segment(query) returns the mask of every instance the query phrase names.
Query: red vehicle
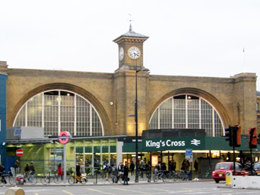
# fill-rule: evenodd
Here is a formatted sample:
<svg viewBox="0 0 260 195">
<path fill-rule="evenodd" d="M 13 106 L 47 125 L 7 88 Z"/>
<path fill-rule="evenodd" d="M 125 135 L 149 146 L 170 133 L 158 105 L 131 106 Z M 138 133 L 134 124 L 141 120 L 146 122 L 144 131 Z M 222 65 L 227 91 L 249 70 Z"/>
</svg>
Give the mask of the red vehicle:
<svg viewBox="0 0 260 195">
<path fill-rule="evenodd" d="M 228 171 L 232 171 L 232 175 L 242 175 L 242 176 L 247 175 L 248 175 L 248 172 L 243 169 L 241 164 L 236 162 L 235 165 L 235 174 L 234 173 L 234 163 L 232 162 L 220 162 L 216 164 L 215 169 L 212 173 L 212 178 L 216 181 L 214 182 L 219 183 L 220 180 L 225 180 L 227 170 Z"/>
</svg>

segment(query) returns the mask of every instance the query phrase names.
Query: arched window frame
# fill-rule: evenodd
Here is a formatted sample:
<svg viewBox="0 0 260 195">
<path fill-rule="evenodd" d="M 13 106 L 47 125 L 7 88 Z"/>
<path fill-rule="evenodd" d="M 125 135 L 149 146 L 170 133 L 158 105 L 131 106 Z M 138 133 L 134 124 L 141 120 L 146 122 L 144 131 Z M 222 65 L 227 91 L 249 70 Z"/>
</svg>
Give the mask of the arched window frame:
<svg viewBox="0 0 260 195">
<path fill-rule="evenodd" d="M 50 92 L 58 92 L 57 98 L 58 102 L 58 125 L 57 134 L 58 134 L 62 131 L 61 126 L 60 113 L 61 115 L 61 103 L 60 105 L 61 99 L 61 92 L 65 92 L 67 93 L 74 94 L 74 119 L 73 136 L 77 136 L 77 120 L 76 113 L 77 103 L 76 99 L 77 97 L 81 98 L 86 102 L 89 104 L 90 129 L 89 136 L 93 136 L 93 126 L 92 128 L 93 120 L 92 115 L 93 111 L 94 111 L 98 118 L 100 122 L 101 130 L 101 134 L 103 134 L 99 136 L 104 136 L 104 128 L 103 123 L 99 114 L 95 108 L 87 99 L 82 96 L 81 95 L 69 90 L 59 89 L 53 89 L 49 90 L 43 91 L 42 92 L 35 95 L 25 102 L 16 115 L 13 124 L 14 127 L 15 125 L 17 120 L 20 115 L 20 113 L 24 111 L 25 113 L 20 117 L 24 117 L 24 125 L 19 125 L 22 126 L 28 126 L 28 103 L 33 99 L 40 95 L 41 95 L 41 123 L 40 127 L 44 128 L 44 110 L 45 106 L 44 102 L 44 94 Z"/>
<path fill-rule="evenodd" d="M 184 93 L 186 94 L 180 94 L 173 96 L 170 97 L 166 99 L 162 102 L 160 104 L 154 111 L 150 118 L 149 123 L 150 129 L 151 127 L 151 122 L 155 116 L 155 114 L 157 114 L 156 118 L 157 122 L 157 129 L 161 129 L 161 124 L 160 113 L 161 109 L 158 109 L 165 103 L 171 99 L 172 103 L 171 107 L 172 109 L 172 114 L 171 112 L 172 118 L 172 124 L 171 128 L 173 129 L 175 128 L 174 117 L 174 97 L 182 96 L 184 95 L 185 97 L 185 128 L 188 128 L 188 105 L 187 100 L 188 102 L 188 96 L 193 96 L 198 98 L 199 100 L 199 129 L 203 128 L 202 127 L 201 120 L 201 100 L 205 101 L 212 109 L 212 129 L 211 136 L 215 137 L 216 136 L 215 121 L 215 116 L 216 114 L 219 120 L 220 120 L 221 126 L 221 134 L 224 135 L 225 131 L 224 123 L 219 113 L 211 103 L 207 100 L 199 96 L 189 93 Z"/>
</svg>

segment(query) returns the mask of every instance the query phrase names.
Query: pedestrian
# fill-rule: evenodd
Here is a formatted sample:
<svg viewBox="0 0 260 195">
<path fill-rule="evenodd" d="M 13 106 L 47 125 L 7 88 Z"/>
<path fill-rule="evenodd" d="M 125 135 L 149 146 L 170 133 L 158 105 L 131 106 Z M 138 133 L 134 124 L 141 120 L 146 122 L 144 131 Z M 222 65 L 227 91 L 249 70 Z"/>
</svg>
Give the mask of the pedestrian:
<svg viewBox="0 0 260 195">
<path fill-rule="evenodd" d="M 129 167 L 128 169 L 128 164 L 129 163 L 125 162 L 124 171 L 124 185 L 128 185 L 128 179 L 129 181 L 128 177 Z"/>
<path fill-rule="evenodd" d="M 76 164 L 76 177 L 77 175 L 76 179 L 76 183 L 78 183 L 79 180 L 81 184 L 80 178 L 81 176 L 81 174 L 80 165 L 78 161 Z"/>
<path fill-rule="evenodd" d="M 119 174 L 122 173 L 123 173 L 124 167 L 121 161 L 118 166 L 118 170 Z"/>
<path fill-rule="evenodd" d="M 113 180 L 112 181 L 113 183 L 117 183 L 118 179 L 118 175 L 117 168 L 115 164 L 111 164 L 111 168 L 112 166 L 111 170 L 111 174 L 115 176 L 116 177 L 112 177 Z"/>
<path fill-rule="evenodd" d="M 161 178 L 166 172 L 166 163 L 163 162 L 161 165 Z"/>
<path fill-rule="evenodd" d="M 199 171 L 198 170 L 198 163 L 196 159 L 194 163 L 195 172 Z"/>
<path fill-rule="evenodd" d="M 2 179 L 2 181 L 5 185 L 7 183 L 4 176 L 5 169 L 4 165 L 3 167 L 1 161 L 0 164 L 0 176 Z"/>
<path fill-rule="evenodd" d="M 107 163 L 105 170 L 106 181 L 107 179 L 108 181 L 108 178 L 112 171 L 112 169 L 109 163 Z"/>
<path fill-rule="evenodd" d="M 133 161 L 131 161 L 130 166 L 131 175 L 134 175 L 134 169 L 135 165 L 134 165 Z"/>
<path fill-rule="evenodd" d="M 77 161 L 76 166 L 76 174 L 79 178 L 81 176 L 80 165 Z"/>
<path fill-rule="evenodd" d="M 31 182 L 34 178 L 35 174 L 35 168 L 33 162 L 31 162 L 29 166 L 29 179 Z"/>
<path fill-rule="evenodd" d="M 79 161 L 81 173 L 85 173 L 85 167 L 84 163 L 82 159 L 80 159 L 80 163 Z"/>
<path fill-rule="evenodd" d="M 26 179 L 28 176 L 28 174 L 30 170 L 29 171 L 29 167 L 28 162 L 24 168 L 24 172 L 25 176 Z"/>
<path fill-rule="evenodd" d="M 172 165 L 172 169 L 175 173 L 176 171 L 176 162 L 173 158 Z"/>
<path fill-rule="evenodd" d="M 15 175 L 19 173 L 20 173 L 20 163 L 18 159 L 15 161 L 14 167 L 15 169 Z"/>
<path fill-rule="evenodd" d="M 62 178 L 61 179 L 62 181 L 63 177 L 63 173 L 61 163 L 59 163 L 57 169 L 57 173 L 58 177 Z"/>
</svg>

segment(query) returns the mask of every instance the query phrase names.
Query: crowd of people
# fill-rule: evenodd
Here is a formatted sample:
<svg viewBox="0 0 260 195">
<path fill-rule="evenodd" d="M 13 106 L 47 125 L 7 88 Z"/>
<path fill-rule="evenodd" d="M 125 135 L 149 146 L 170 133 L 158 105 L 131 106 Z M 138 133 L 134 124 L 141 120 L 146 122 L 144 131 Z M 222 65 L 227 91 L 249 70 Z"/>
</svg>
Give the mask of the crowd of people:
<svg viewBox="0 0 260 195">
<path fill-rule="evenodd" d="M 126 160 L 123 165 L 122 161 L 117 167 L 115 163 L 110 164 L 106 161 L 104 161 L 101 165 L 101 167 L 100 167 L 105 176 L 107 180 L 110 174 L 116 176 L 117 180 L 121 177 L 124 178 L 124 185 L 128 185 L 129 178 L 129 174 L 134 175 L 135 173 L 136 166 L 134 162 L 132 160 L 129 164 Z M 146 159 L 142 160 L 142 158 L 139 162 L 139 167 L 138 165 L 139 173 L 139 177 L 143 178 L 145 173 L 146 174 L 151 174 L 151 166 L 150 162 L 147 162 Z M 34 163 L 30 162 L 31 163 L 27 163 L 23 169 L 25 178 L 32 179 L 33 179 L 35 174 L 35 170 Z M 76 163 L 75 172 L 75 174 L 80 178 L 82 173 L 85 173 L 85 169 L 83 167 L 84 163 L 81 160 Z M 159 171 L 163 174 L 167 169 L 166 163 L 162 162 L 163 163 L 160 162 L 155 166 L 154 171 Z M 173 161 L 169 161 L 168 168 L 169 173 L 170 172 L 175 172 L 176 170 L 176 160 L 171 160 Z M 184 159 L 181 166 L 181 169 L 186 171 L 189 170 L 190 164 L 188 160 Z M 14 174 L 18 174 L 21 173 L 19 160 L 17 159 L 14 164 L 14 168 L 15 172 Z M 57 174 L 61 179 L 62 181 L 63 177 L 63 173 L 64 174 L 61 163 L 59 163 L 57 167 Z M 0 162 L 0 176 L 5 183 L 3 174 L 5 170 L 5 169 Z M 195 162 L 194 166 L 196 171 L 197 169 L 198 163 Z M 113 181 L 116 182 L 118 181 Z"/>
</svg>

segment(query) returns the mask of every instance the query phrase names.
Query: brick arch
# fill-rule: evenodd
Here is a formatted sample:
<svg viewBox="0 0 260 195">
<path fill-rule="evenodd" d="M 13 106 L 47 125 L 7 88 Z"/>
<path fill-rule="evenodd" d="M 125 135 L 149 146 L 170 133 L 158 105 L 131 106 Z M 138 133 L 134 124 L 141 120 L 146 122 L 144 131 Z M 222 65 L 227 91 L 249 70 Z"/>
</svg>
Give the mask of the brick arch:
<svg viewBox="0 0 260 195">
<path fill-rule="evenodd" d="M 106 134 L 106 132 L 110 132 L 111 129 L 109 121 L 109 118 L 104 108 L 97 98 L 94 96 L 89 92 L 78 86 L 67 83 L 51 83 L 53 84 L 48 84 L 40 86 L 34 89 L 33 89 L 20 99 L 18 103 L 15 105 L 14 110 L 14 116 L 12 120 L 12 125 L 14 122 L 14 120 L 17 114 L 20 109 L 29 99 L 38 94 L 44 91 L 51 90 L 59 89 L 62 90 L 66 90 L 74 92 L 80 95 L 89 101 L 97 111 L 98 112 L 103 124 L 104 130 L 104 134 Z"/>
<path fill-rule="evenodd" d="M 227 127 L 230 123 L 231 125 L 231 120 L 229 116 L 227 111 L 221 102 L 215 97 L 211 94 L 203 90 L 196 88 L 179 88 L 181 89 L 177 89 L 170 92 L 161 97 L 152 108 L 150 112 L 150 117 L 151 119 L 152 115 L 156 109 L 162 102 L 171 97 L 174 96 L 181 94 L 189 94 L 198 96 L 203 98 L 212 104 L 212 105 L 218 112 L 223 121 L 225 127 Z"/>
</svg>

